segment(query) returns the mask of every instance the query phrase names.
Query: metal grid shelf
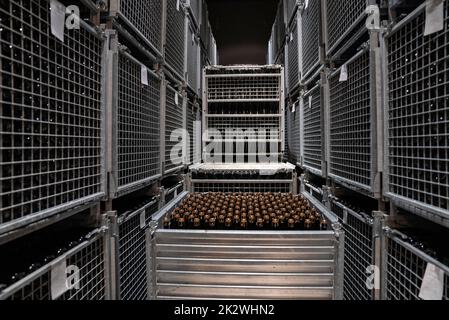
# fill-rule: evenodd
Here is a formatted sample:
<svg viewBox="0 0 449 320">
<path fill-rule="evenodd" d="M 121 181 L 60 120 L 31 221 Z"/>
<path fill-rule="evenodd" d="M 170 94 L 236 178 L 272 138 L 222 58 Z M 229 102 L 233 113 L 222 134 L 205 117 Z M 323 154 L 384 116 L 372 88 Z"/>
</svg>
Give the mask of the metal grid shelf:
<svg viewBox="0 0 449 320">
<path fill-rule="evenodd" d="M 347 45 L 355 40 L 360 36 L 360 30 L 356 30 L 359 26 L 365 33 L 367 31 L 364 24 L 364 13 L 369 1 L 365 0 L 342 1 L 336 0 L 325 0 L 326 24 L 327 45 L 326 50 L 328 55 L 334 52 L 343 42 Z M 350 36 L 349 40 L 345 39 Z"/>
<path fill-rule="evenodd" d="M 385 278 L 386 286 L 384 294 L 387 300 L 420 300 L 420 292 L 423 279 L 428 263 L 432 264 L 444 271 L 444 279 L 443 300 L 449 300 L 449 267 L 434 259 L 405 241 L 407 237 L 395 231 L 386 233 L 387 239 L 387 245 Z"/>
<path fill-rule="evenodd" d="M 12 0 L 2 3 L 0 9 L 1 29 L 0 50 L 1 92 L 0 123 L 1 145 L 0 162 L 0 233 L 9 232 L 19 227 L 93 201 L 98 201 L 104 194 L 103 178 L 104 166 L 102 154 L 103 112 L 101 97 L 103 40 L 94 30 L 81 21 L 80 30 L 65 30 L 64 43 L 52 35 L 50 29 L 50 1 L 22 1 Z"/>
<path fill-rule="evenodd" d="M 151 71 L 148 71 L 148 86 L 142 83 L 142 63 L 124 51 L 119 50 L 115 55 L 114 71 L 110 70 L 113 74 L 113 89 L 114 98 L 111 99 L 114 104 L 112 107 L 114 110 L 110 125 L 113 130 L 112 144 L 113 154 L 111 189 L 111 197 L 116 198 L 148 184 L 161 176 L 160 134 L 161 100 L 161 79 Z"/>
<path fill-rule="evenodd" d="M 148 0 L 144 1 L 126 0 L 110 0 L 109 8 L 111 16 L 116 17 L 127 26 L 144 41 L 145 45 L 160 55 L 162 52 L 162 31 L 163 23 L 162 19 L 163 15 L 163 0 Z"/>
<path fill-rule="evenodd" d="M 250 139 L 248 140 L 264 139 L 259 135 L 263 134 L 271 140 L 280 140 L 281 136 L 280 127 L 281 116 L 253 117 L 249 116 L 247 117 L 207 117 L 207 129 L 208 134 L 206 140 L 217 133 L 224 139 L 231 139 L 235 137 L 238 139 Z"/>
<path fill-rule="evenodd" d="M 207 100 L 209 103 L 218 102 L 243 101 L 270 101 L 274 102 L 280 100 L 280 74 L 226 74 L 224 75 L 206 75 L 207 87 Z"/>
<path fill-rule="evenodd" d="M 448 174 L 449 170 L 449 106 L 447 102 L 449 97 L 447 71 L 449 67 L 446 48 L 449 43 L 448 36 L 449 6 L 446 2 L 444 9 L 445 19 L 444 30 L 426 37 L 423 35 L 425 22 L 425 4 L 399 23 L 386 38 L 387 94 L 385 108 L 386 121 L 385 183 L 384 187 L 386 195 L 397 205 L 448 226 L 449 190 Z M 428 216 L 426 212 L 434 214 Z"/>
<path fill-rule="evenodd" d="M 147 252 L 145 231 L 154 213 L 158 211 L 160 202 L 156 199 L 151 201 L 135 211 L 131 213 L 119 217 L 117 221 L 118 239 L 116 256 L 118 257 L 117 266 L 119 281 L 118 300 L 147 300 L 148 287 L 147 260 L 146 254 Z"/>
<path fill-rule="evenodd" d="M 301 12 L 301 22 L 302 26 L 301 31 L 302 32 L 301 41 L 302 48 L 301 52 L 302 58 L 301 57 L 302 65 L 301 72 L 303 80 L 304 79 L 308 78 L 318 67 L 320 63 L 320 24 L 321 18 L 320 14 L 321 10 L 321 0 L 310 0 L 307 8 L 303 8 Z"/>
<path fill-rule="evenodd" d="M 366 284 L 367 275 L 366 271 L 368 267 L 375 264 L 374 259 L 374 244 L 373 219 L 369 216 L 365 214 L 356 212 L 348 208 L 335 197 L 330 198 L 331 211 L 337 216 L 344 227 L 345 235 L 344 281 L 344 300 L 371 300 L 375 297 L 373 290 L 369 289 Z"/>
<path fill-rule="evenodd" d="M 165 117 L 165 157 L 164 174 L 168 174 L 181 168 L 184 166 L 183 154 L 172 154 L 172 152 L 179 143 L 179 141 L 171 141 L 171 134 L 184 129 L 184 109 L 186 104 L 183 96 L 169 85 L 167 83 L 166 90 Z"/>
<path fill-rule="evenodd" d="M 179 0 L 166 0 L 167 4 L 166 21 L 166 34 L 164 54 L 165 61 L 167 65 L 180 79 L 184 79 L 185 65 L 185 44 L 186 38 L 185 34 L 186 22 L 186 15 L 183 7 L 179 4 Z"/>
<path fill-rule="evenodd" d="M 330 75 L 329 80 L 330 138 L 330 161 L 329 176 L 351 185 L 372 192 L 373 162 L 372 134 L 373 130 L 372 123 L 372 114 L 373 110 L 371 96 L 370 54 L 368 50 L 363 50 L 346 63 L 348 74 L 348 81 L 339 82 L 341 69 Z"/>
<path fill-rule="evenodd" d="M 300 44 L 302 41 L 300 38 L 301 29 L 298 30 L 300 23 L 299 17 L 300 17 L 299 11 L 292 22 L 292 24 L 289 28 L 289 34 L 287 43 L 286 64 L 287 62 L 288 84 L 288 91 L 291 92 L 297 88 L 299 84 L 301 76 L 300 71 Z"/>
<path fill-rule="evenodd" d="M 322 102 L 321 95 L 321 86 L 317 85 L 303 95 L 303 106 L 302 110 L 303 116 L 303 128 L 302 126 L 303 134 L 303 156 L 302 154 L 304 168 L 308 169 L 313 173 L 323 177 L 323 169 L 324 155 L 323 148 L 324 136 L 322 128 L 324 128 L 323 121 L 324 123 Z"/>
<path fill-rule="evenodd" d="M 103 231 L 98 230 L 90 234 L 86 241 L 38 270 L 29 275 L 15 284 L 7 288 L 0 293 L 0 300 L 100 300 L 108 299 L 108 286 L 107 282 L 109 278 L 106 267 L 105 258 L 105 236 Z M 57 272 L 52 266 L 64 260 L 67 266 L 73 266 L 79 268 L 79 279 L 75 279 L 75 283 L 79 288 L 73 287 L 58 297 L 52 297 L 52 286 L 57 286 L 57 284 L 52 282 L 52 271 Z M 65 274 L 59 276 L 66 276 Z"/>
</svg>

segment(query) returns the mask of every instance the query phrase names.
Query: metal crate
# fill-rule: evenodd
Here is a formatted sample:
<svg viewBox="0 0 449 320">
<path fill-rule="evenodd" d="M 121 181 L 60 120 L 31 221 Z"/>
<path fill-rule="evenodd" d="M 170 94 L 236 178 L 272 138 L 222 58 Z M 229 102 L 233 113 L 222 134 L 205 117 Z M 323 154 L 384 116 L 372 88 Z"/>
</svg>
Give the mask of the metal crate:
<svg viewBox="0 0 449 320">
<path fill-rule="evenodd" d="M 0 300 L 101 300 L 110 299 L 109 271 L 106 262 L 108 258 L 109 252 L 106 244 L 104 231 L 98 230 L 89 235 L 86 241 L 62 255 L 46 265 L 4 290 L 0 294 Z M 61 286 L 61 279 L 66 279 L 67 274 L 63 273 L 68 269 L 58 270 L 59 266 L 64 266 L 64 264 L 68 267 L 73 267 L 73 270 L 79 270 L 78 276 L 75 274 L 73 285 L 79 285 L 79 290 L 74 286 L 59 296 L 52 296 L 52 294 L 58 292 L 56 288 Z M 54 278 L 59 279 L 58 283 L 53 281 Z"/>
<path fill-rule="evenodd" d="M 185 43 L 186 39 L 185 35 L 186 21 L 186 15 L 183 7 L 179 4 L 179 0 L 167 0 L 166 25 L 166 35 L 164 53 L 165 62 L 168 68 L 180 79 L 184 79 L 185 65 Z"/>
<path fill-rule="evenodd" d="M 301 47 L 302 45 L 301 54 L 301 72 L 303 80 L 309 78 L 317 69 L 320 63 L 320 39 L 321 5 L 321 0 L 310 0 L 306 9 L 304 5 L 300 13 L 300 20 L 302 25 L 301 30 Z"/>
<path fill-rule="evenodd" d="M 341 254 L 340 231 L 300 231 L 296 232 L 280 231 L 264 231 L 174 230 L 158 228 L 155 232 L 151 247 L 155 277 L 152 290 L 154 299 L 341 299 L 340 282 Z M 172 204 L 162 209 L 154 218 L 159 222 L 168 213 L 172 211 L 188 195 L 184 192 Z M 312 205 L 326 216 L 327 210 L 311 198 Z M 330 221 L 336 221 L 333 217 L 329 216 Z"/>
<path fill-rule="evenodd" d="M 177 140 L 173 141 L 171 135 L 178 136 L 177 132 L 181 133 L 181 130 L 185 129 L 184 113 L 185 114 L 184 108 L 186 108 L 186 103 L 183 96 L 168 84 L 166 86 L 164 128 L 165 126 L 165 149 L 164 174 L 169 174 L 184 167 L 184 153 L 176 153 L 172 151 L 178 146 L 180 141 Z"/>
<path fill-rule="evenodd" d="M 104 39 L 94 30 L 81 20 L 80 30 L 65 30 L 63 43 L 51 34 L 50 1 L 12 1 L 2 2 L 0 9 L 1 28 L 0 51 L 1 90 L 0 122 L 1 146 L 0 161 L 0 233 L 7 233 L 24 226 L 85 204 L 95 202 L 104 196 L 104 164 L 102 138 L 104 131 L 104 112 L 102 104 L 102 60 Z"/>
<path fill-rule="evenodd" d="M 148 85 L 142 84 L 142 63 L 126 52 L 117 48 L 110 58 L 113 62 L 109 64 L 110 79 L 112 79 L 110 95 L 108 102 L 109 107 L 112 111 L 109 120 L 109 127 L 112 131 L 109 142 L 110 148 L 109 156 L 111 160 L 110 177 L 110 198 L 116 198 L 146 186 L 161 176 L 161 151 L 160 140 L 161 98 L 162 82 L 159 76 L 154 73 L 147 66 L 148 76 Z"/>
<path fill-rule="evenodd" d="M 391 300 L 420 300 L 420 292 L 423 279 L 428 263 L 430 263 L 444 271 L 444 281 L 443 300 L 449 300 L 449 267 L 436 260 L 407 242 L 406 241 L 407 237 L 395 231 L 387 230 L 386 235 L 387 239 L 386 260 L 386 265 L 384 269 L 385 286 L 384 291 L 384 299 Z"/>
<path fill-rule="evenodd" d="M 186 41 L 185 39 L 186 47 L 186 64 L 185 62 L 186 70 L 186 77 L 187 83 L 190 88 L 196 95 L 200 95 L 200 43 L 195 31 L 194 27 L 188 18 L 186 21 L 187 25 L 186 30 Z"/>
<path fill-rule="evenodd" d="M 345 235 L 344 282 L 344 300 L 374 300 L 374 293 L 373 289 L 369 289 L 366 284 L 368 275 L 367 268 L 375 264 L 374 256 L 375 252 L 375 246 L 373 226 L 374 223 L 373 218 L 363 213 L 358 213 L 345 206 L 336 197 L 330 197 L 331 212 L 338 216 L 339 220 L 344 227 Z"/>
<path fill-rule="evenodd" d="M 449 6 L 446 2 L 444 9 L 445 19 L 445 30 L 428 36 L 423 35 L 426 17 L 424 4 L 393 28 L 386 38 L 386 93 L 385 114 L 386 118 L 385 173 L 384 192 L 397 205 L 449 227 L 449 182 L 448 178 L 449 166 L 449 133 L 448 129 L 449 117 L 448 93 L 447 89 L 448 81 L 446 74 L 449 64 L 446 58 L 447 53 L 445 48 L 448 44 L 449 29 L 447 25 L 449 21 Z"/>
<path fill-rule="evenodd" d="M 132 0 L 109 0 L 109 12 L 112 17 L 118 17 L 118 21 L 123 23 L 135 33 L 144 43 L 148 47 L 159 55 L 162 53 L 163 16 L 164 0 L 148 0 L 144 1 Z"/>
<path fill-rule="evenodd" d="M 157 212 L 159 208 L 159 203 L 158 199 L 154 199 L 143 206 L 132 212 L 126 213 L 118 217 L 111 217 L 112 224 L 111 225 L 112 230 L 117 230 L 117 237 L 115 246 L 112 248 L 116 248 L 115 254 L 118 272 L 117 274 L 118 300 L 147 300 L 148 286 L 147 262 L 146 233 L 145 231 L 151 219 L 153 214 Z"/>
<path fill-rule="evenodd" d="M 325 14 L 326 51 L 328 55 L 335 52 L 338 46 L 343 44 L 347 46 L 359 37 L 361 32 L 368 32 L 364 24 L 365 10 L 370 0 L 353 0 L 349 1 L 329 0 L 322 0 L 324 2 Z"/>
<path fill-rule="evenodd" d="M 291 92 L 295 90 L 298 86 L 301 78 L 300 65 L 300 61 L 299 57 L 300 53 L 300 44 L 303 41 L 300 39 L 301 29 L 299 17 L 300 13 L 298 12 L 289 29 L 289 33 L 288 40 L 286 48 L 287 48 L 287 59 L 288 87 L 288 91 Z"/>
<path fill-rule="evenodd" d="M 363 50 L 347 62 L 348 80 L 341 82 L 340 77 L 341 68 L 329 76 L 329 103 L 330 133 L 329 176 L 339 182 L 345 183 L 354 188 L 358 188 L 369 193 L 373 192 L 373 182 L 375 173 L 373 144 L 375 140 L 373 122 L 375 109 L 372 99 L 371 74 L 372 70 L 369 50 Z"/>
<path fill-rule="evenodd" d="M 324 175 L 323 169 L 324 157 L 324 133 L 322 129 L 324 126 L 324 116 L 321 93 L 321 85 L 317 85 L 310 90 L 306 92 L 302 98 L 303 102 L 302 107 L 302 112 L 303 124 L 302 128 L 303 144 L 302 157 L 303 167 L 312 173 L 322 176 Z"/>
</svg>

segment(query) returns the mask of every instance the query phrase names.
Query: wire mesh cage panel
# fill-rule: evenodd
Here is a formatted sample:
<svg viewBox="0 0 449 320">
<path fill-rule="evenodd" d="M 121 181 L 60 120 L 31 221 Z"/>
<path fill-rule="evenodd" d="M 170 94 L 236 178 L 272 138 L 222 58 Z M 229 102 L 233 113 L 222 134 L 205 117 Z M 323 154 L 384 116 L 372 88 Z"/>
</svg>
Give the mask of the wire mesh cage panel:
<svg viewBox="0 0 449 320">
<path fill-rule="evenodd" d="M 444 30 L 425 37 L 424 33 L 426 17 L 424 5 L 398 25 L 387 38 L 388 102 L 386 106 L 387 128 L 386 132 L 387 136 L 386 187 L 388 195 L 408 205 L 407 210 L 415 207 L 447 217 L 449 205 L 449 130 L 449 99 L 447 71 L 449 67 L 449 62 L 446 58 L 449 41 L 449 6 L 446 2 L 444 9 L 445 25 Z"/>
<path fill-rule="evenodd" d="M 332 51 L 340 44 L 345 41 L 345 38 L 357 34 L 353 30 L 364 20 L 364 13 L 367 6 L 367 0 L 354 0 L 348 1 L 330 0 L 326 0 L 327 31 L 327 49 L 328 53 Z"/>
<path fill-rule="evenodd" d="M 301 37 L 302 41 L 301 45 L 302 47 L 301 53 L 302 69 L 301 71 L 303 78 L 307 78 L 318 66 L 320 62 L 320 23 L 321 19 L 320 15 L 321 9 L 320 0 L 310 0 L 307 7 L 303 9 L 301 13 L 302 35 Z"/>
<path fill-rule="evenodd" d="M 236 180 L 230 181 L 221 181 L 217 180 L 211 181 L 192 180 L 193 191 L 196 192 L 278 192 L 285 193 L 292 192 L 292 180 L 280 181 L 266 181 L 262 180 L 256 181 L 240 181 Z"/>
<path fill-rule="evenodd" d="M 174 171 L 183 166 L 183 159 L 182 148 L 180 148 L 178 153 L 174 151 L 181 141 L 174 139 L 172 140 L 172 133 L 174 138 L 183 136 L 183 132 L 180 131 L 184 129 L 184 114 L 183 97 L 168 84 L 166 88 L 165 125 L 165 168 L 164 172 L 167 173 Z"/>
<path fill-rule="evenodd" d="M 288 88 L 290 92 L 294 90 L 299 84 L 300 79 L 299 60 L 299 46 L 298 23 L 298 18 L 296 17 L 293 21 L 289 29 L 289 33 L 287 47 L 287 59 L 288 81 Z M 297 12 L 297 17 L 299 14 Z"/>
<path fill-rule="evenodd" d="M 50 30 L 50 1 L 20 1 L 3 1 L 0 10 L 0 52 L 1 90 L 0 124 L 1 140 L 0 167 L 0 232 L 12 230 L 19 221 L 30 222 L 99 199 L 104 193 L 102 183 L 103 162 L 102 153 L 103 110 L 101 101 L 103 40 L 82 22 L 79 30 L 65 30 L 63 43 L 52 35 Z"/>
<path fill-rule="evenodd" d="M 18 282 L 3 291 L 0 295 L 0 300 L 102 300 L 106 299 L 107 295 L 107 281 L 105 260 L 104 233 L 100 231 L 94 233 L 83 243 Z M 71 267 L 75 271 L 73 281 L 67 281 L 71 286 L 68 290 L 59 296 L 51 296 L 58 291 L 54 287 L 61 286 L 51 280 L 54 279 L 63 279 L 68 276 L 66 274 L 56 275 L 61 270 L 55 270 L 54 266 L 61 262 L 65 262 L 67 267 Z M 67 271 L 64 268 L 62 272 Z"/>
<path fill-rule="evenodd" d="M 195 20 L 196 25 L 199 26 L 201 25 L 201 10 L 202 0 L 184 0 L 185 3 L 187 8 L 188 8 L 192 15 L 194 20 Z"/>
<path fill-rule="evenodd" d="M 122 191 L 132 190 L 157 178 L 161 173 L 160 163 L 161 159 L 160 152 L 160 125 L 161 79 L 149 70 L 148 75 L 148 85 L 142 84 L 142 64 L 128 54 L 119 51 L 118 62 L 116 102 L 116 123 L 112 124 L 115 129 L 116 167 L 115 173 L 116 185 L 115 196 L 121 195 Z"/>
<path fill-rule="evenodd" d="M 184 79 L 185 47 L 185 21 L 186 17 L 183 7 L 179 4 L 179 0 L 167 0 L 166 27 L 165 52 L 165 61 L 168 65 L 180 78 Z"/>
<path fill-rule="evenodd" d="M 207 99 L 209 103 L 214 102 L 243 101 L 247 100 L 254 101 L 279 101 L 281 97 L 280 94 L 280 74 L 249 74 L 247 75 L 221 75 L 207 76 Z"/>
<path fill-rule="evenodd" d="M 300 159 L 300 115 L 298 103 L 297 101 L 294 109 L 296 110 L 291 110 L 286 112 L 290 112 L 290 129 L 291 133 L 289 143 L 289 150 L 291 161 L 298 163 Z"/>
<path fill-rule="evenodd" d="M 163 0 L 149 0 L 145 1 L 133 0 L 112 0 L 110 4 L 112 14 L 117 14 L 120 19 L 137 33 L 151 48 L 157 52 L 162 52 L 162 27 L 163 23 L 162 19 L 163 15 Z"/>
<path fill-rule="evenodd" d="M 187 122 L 186 127 L 187 125 L 188 138 L 189 138 L 187 142 L 188 144 L 187 149 L 188 147 L 189 152 L 187 162 L 189 164 L 191 164 L 198 159 L 196 155 L 195 150 L 198 147 L 194 145 L 196 141 L 195 134 L 196 134 L 195 129 L 197 124 L 198 118 L 198 113 L 197 109 L 191 100 L 188 100 L 186 114 L 187 112 L 186 120 Z"/>
<path fill-rule="evenodd" d="M 200 0 L 202 1 L 201 20 L 200 31 L 200 35 L 201 41 L 204 47 L 204 48 L 208 48 L 210 39 L 209 33 L 210 29 L 209 24 L 209 16 L 207 6 L 207 4 L 205 0 Z"/>
<path fill-rule="evenodd" d="M 372 133 L 371 117 L 372 109 L 371 105 L 370 68 L 370 56 L 368 51 L 363 51 L 358 54 L 346 64 L 348 76 L 348 81 L 340 81 L 340 72 L 336 72 L 330 76 L 329 82 L 330 98 L 330 174 L 334 177 L 340 178 L 349 183 L 366 189 L 371 190 L 372 175 L 371 171 L 372 165 L 372 143 L 371 139 Z"/>
<path fill-rule="evenodd" d="M 286 23 L 284 17 L 284 5 L 283 1 L 279 1 L 278 7 L 276 15 L 276 19 L 277 23 L 276 22 L 277 31 L 276 29 L 277 34 L 278 48 L 283 48 L 285 44 L 286 36 Z"/>
<path fill-rule="evenodd" d="M 368 215 L 358 213 L 348 208 L 337 199 L 331 197 L 330 201 L 331 205 L 331 211 L 337 216 L 344 227 L 345 235 L 344 279 L 343 283 L 344 287 L 344 300 L 372 300 L 374 296 L 373 290 L 368 288 L 366 284 L 367 279 L 367 275 L 366 271 L 368 267 L 374 265 L 374 255 L 373 220 Z"/>
<path fill-rule="evenodd" d="M 421 287 L 428 263 L 433 264 L 444 272 L 444 286 L 442 300 L 449 300 L 449 267 L 442 264 L 408 243 L 404 241 L 394 234 L 387 234 L 387 257 L 385 275 L 386 280 L 385 297 L 388 300 L 420 300 Z"/>
<path fill-rule="evenodd" d="M 284 8 L 285 20 L 287 23 L 288 24 L 289 22 L 293 17 L 296 12 L 298 1 L 299 0 L 283 0 L 284 4 Z"/>
<path fill-rule="evenodd" d="M 157 200 L 153 200 L 128 215 L 121 216 L 118 220 L 118 256 L 119 278 L 119 295 L 120 300 L 146 300 L 148 291 L 147 278 L 148 280 L 147 269 L 146 244 L 145 229 L 150 221 L 152 216 L 158 209 L 159 204 Z"/>
<path fill-rule="evenodd" d="M 208 138 L 213 135 L 218 131 L 222 139 L 231 139 L 235 138 L 238 140 L 248 139 L 253 140 L 257 139 L 266 140 L 268 136 L 270 140 L 280 140 L 281 133 L 279 129 L 281 125 L 280 122 L 282 117 L 278 116 L 268 116 L 254 117 L 246 116 L 224 117 L 216 116 L 210 117 L 207 117 L 207 127 L 210 131 L 207 136 Z"/>
<path fill-rule="evenodd" d="M 187 82 L 189 86 L 195 94 L 199 95 L 199 91 L 200 63 L 200 46 L 198 38 L 196 36 L 192 25 L 189 22 L 189 26 L 187 30 L 187 36 L 186 40 L 187 44 L 187 64 L 186 68 L 187 74 Z"/>
<path fill-rule="evenodd" d="M 321 100 L 321 86 L 316 86 L 305 94 L 303 98 L 303 136 L 303 163 L 304 167 L 322 176 L 323 152 L 323 110 Z"/>
</svg>

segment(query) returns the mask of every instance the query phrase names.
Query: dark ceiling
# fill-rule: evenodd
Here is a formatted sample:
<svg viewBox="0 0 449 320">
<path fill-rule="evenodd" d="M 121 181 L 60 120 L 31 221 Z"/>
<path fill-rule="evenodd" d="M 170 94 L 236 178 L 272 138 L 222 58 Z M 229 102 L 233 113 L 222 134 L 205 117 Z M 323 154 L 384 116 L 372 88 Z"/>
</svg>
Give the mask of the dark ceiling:
<svg viewBox="0 0 449 320">
<path fill-rule="evenodd" d="M 267 48 L 272 26 L 274 22 L 279 0 L 206 0 L 208 7 L 209 17 L 214 35 L 216 40 L 219 53 L 219 63 L 223 65 L 238 64 L 265 64 L 266 60 Z"/>
</svg>

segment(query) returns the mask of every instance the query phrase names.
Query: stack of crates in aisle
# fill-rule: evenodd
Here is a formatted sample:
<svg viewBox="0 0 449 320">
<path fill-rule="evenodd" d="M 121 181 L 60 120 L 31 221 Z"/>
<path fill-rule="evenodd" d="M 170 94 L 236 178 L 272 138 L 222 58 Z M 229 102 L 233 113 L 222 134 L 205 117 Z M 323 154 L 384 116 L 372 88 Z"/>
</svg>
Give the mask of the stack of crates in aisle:
<svg viewBox="0 0 449 320">
<path fill-rule="evenodd" d="M 200 151 L 194 152 L 193 146 L 201 144 L 195 134 L 195 126 L 200 117 L 201 51 L 205 52 L 205 63 L 217 60 L 216 44 L 208 22 L 207 38 L 211 46 L 203 50 L 199 37 L 201 1 L 152 0 L 139 2 L 126 0 L 114 0 L 101 8 L 88 0 L 79 5 L 81 17 L 79 30 L 53 30 L 51 9 L 66 15 L 65 1 L 32 1 L 26 4 L 15 0 L 8 0 L 0 6 L 2 38 L 1 42 L 2 104 L 0 113 L 2 138 L 1 170 L 0 255 L 31 237 L 43 239 L 42 247 L 50 247 L 51 241 L 60 244 L 61 248 L 52 252 L 32 254 L 36 261 L 28 261 L 27 255 L 10 260 L 0 279 L 0 299 L 147 299 L 150 279 L 147 240 L 151 217 L 161 206 L 177 197 L 184 189 L 180 175 L 188 165 L 200 161 Z M 56 226 L 80 231 L 73 236 L 58 233 L 57 238 L 50 240 Z M 47 26 L 37 33 L 31 29 L 35 15 Z M 71 269 L 73 285 L 65 289 L 66 272 Z M 180 139 L 186 143 L 176 152 Z M 22 35 L 18 37 L 15 30 L 20 28 Z M 35 64 L 34 70 L 25 66 Z"/>
<path fill-rule="evenodd" d="M 0 7 L 0 27 L 2 36 L 0 49 L 2 82 L 0 86 L 2 93 L 0 112 L 1 139 L 0 242 L 1 260 L 9 262 L 1 268 L 17 265 L 17 274 L 11 275 L 1 272 L 0 299 L 103 299 L 108 297 L 107 283 L 108 271 L 105 267 L 105 239 L 103 230 L 94 231 L 66 250 L 59 249 L 51 259 L 47 259 L 45 265 L 25 265 L 29 252 L 24 252 L 20 255 L 5 255 L 6 246 L 27 237 L 34 232 L 43 231 L 61 221 L 77 217 L 84 217 L 84 225 L 90 229 L 88 219 L 95 219 L 101 200 L 106 196 L 104 147 L 105 123 L 105 113 L 103 101 L 103 86 L 105 39 L 101 32 L 80 19 L 80 28 L 76 30 L 58 28 L 52 24 L 50 8 L 64 15 L 65 7 L 60 2 L 7 0 Z M 56 267 L 76 265 L 79 270 L 77 285 L 78 289 L 56 290 L 51 281 L 52 276 L 63 276 L 66 270 Z M 80 15 L 86 19 L 96 16 L 95 6 L 80 6 Z M 35 27 L 37 21 L 40 28 Z"/>
</svg>

